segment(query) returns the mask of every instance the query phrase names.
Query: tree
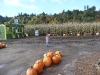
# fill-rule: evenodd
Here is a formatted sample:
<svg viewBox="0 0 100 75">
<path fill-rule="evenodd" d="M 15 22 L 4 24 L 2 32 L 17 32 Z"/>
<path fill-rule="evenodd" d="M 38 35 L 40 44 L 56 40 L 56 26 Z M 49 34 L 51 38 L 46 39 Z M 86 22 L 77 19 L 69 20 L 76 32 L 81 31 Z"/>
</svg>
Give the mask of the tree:
<svg viewBox="0 0 100 75">
<path fill-rule="evenodd" d="M 84 10 L 86 10 L 86 6 L 84 6 Z"/>
<path fill-rule="evenodd" d="M 89 5 L 87 5 L 87 11 L 89 9 Z"/>
<path fill-rule="evenodd" d="M 94 6 L 92 6 L 92 10 L 95 11 L 96 9 L 96 7 Z"/>
<path fill-rule="evenodd" d="M 67 10 L 68 11 L 63 10 L 62 12 L 58 14 L 54 13 L 55 14 L 51 15 L 52 14 L 48 15 L 44 13 L 46 12 L 42 12 L 42 13 L 38 15 L 34 14 L 33 13 L 29 15 L 30 14 L 24 13 L 18 13 L 17 17 L 18 17 L 22 24 L 42 24 L 55 23 L 59 23 L 74 22 L 87 22 L 96 21 L 100 21 L 100 11 L 96 11 L 96 7 L 94 6 L 90 7 L 87 5 L 85 6 L 84 7 L 84 11 L 74 10 L 73 11 Z M 0 24 L 9 22 L 12 18 L 13 17 L 6 17 L 8 16 L 4 17 L 0 15 Z"/>
</svg>

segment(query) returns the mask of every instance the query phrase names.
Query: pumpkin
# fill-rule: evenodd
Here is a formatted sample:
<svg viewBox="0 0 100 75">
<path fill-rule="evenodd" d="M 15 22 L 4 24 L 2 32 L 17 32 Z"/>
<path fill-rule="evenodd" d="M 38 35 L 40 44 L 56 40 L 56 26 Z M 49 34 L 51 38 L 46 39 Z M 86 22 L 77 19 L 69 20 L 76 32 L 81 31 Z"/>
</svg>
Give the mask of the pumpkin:
<svg viewBox="0 0 100 75">
<path fill-rule="evenodd" d="M 57 56 L 60 61 L 62 60 L 62 57 L 58 54 L 56 54 L 56 58 Z"/>
<path fill-rule="evenodd" d="M 3 46 L 1 42 L 0 44 L 0 48 L 3 48 Z"/>
<path fill-rule="evenodd" d="M 5 48 L 6 46 L 6 44 L 2 44 L 2 47 Z"/>
<path fill-rule="evenodd" d="M 40 59 L 36 61 L 36 63 L 39 62 L 40 62 L 40 63 L 44 69 L 44 64 L 42 59 Z"/>
<path fill-rule="evenodd" d="M 63 34 L 63 36 L 66 36 L 66 34 Z"/>
<path fill-rule="evenodd" d="M 61 51 L 56 51 L 55 54 L 59 54 L 61 57 L 62 55 Z"/>
<path fill-rule="evenodd" d="M 46 56 L 45 56 L 43 60 L 44 66 L 47 67 L 51 66 L 52 61 L 51 58 L 52 57 Z"/>
<path fill-rule="evenodd" d="M 60 62 L 59 58 L 55 55 L 52 57 L 52 61 L 54 64 L 58 64 Z"/>
<path fill-rule="evenodd" d="M 77 36 L 80 36 L 80 33 L 78 33 Z"/>
<path fill-rule="evenodd" d="M 54 52 L 53 52 L 49 50 L 49 52 L 47 52 L 47 56 L 48 56 L 52 58 L 54 56 Z"/>
<path fill-rule="evenodd" d="M 26 74 L 27 75 L 38 75 L 37 71 L 31 66 L 31 67 L 27 69 Z"/>
<path fill-rule="evenodd" d="M 37 60 L 33 66 L 34 70 L 35 68 L 38 73 L 42 73 L 44 65 L 43 60 Z"/>
</svg>

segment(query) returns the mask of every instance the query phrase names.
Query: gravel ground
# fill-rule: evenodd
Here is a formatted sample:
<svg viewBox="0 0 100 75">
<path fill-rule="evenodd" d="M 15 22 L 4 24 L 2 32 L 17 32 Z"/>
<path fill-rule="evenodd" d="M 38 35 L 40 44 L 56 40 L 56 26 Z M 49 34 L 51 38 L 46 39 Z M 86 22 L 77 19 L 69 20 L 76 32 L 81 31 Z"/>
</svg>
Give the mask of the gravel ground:
<svg viewBox="0 0 100 75">
<path fill-rule="evenodd" d="M 40 75 L 100 75 L 97 70 L 95 66 L 96 61 L 98 61 L 100 57 L 100 36 L 83 36 L 79 37 L 75 36 L 64 36 L 66 37 L 58 36 L 51 36 L 50 39 L 50 47 L 46 47 L 45 44 L 45 38 L 44 36 L 40 36 L 34 37 L 32 36 L 27 38 L 13 39 L 5 40 L 1 40 L 2 43 L 6 43 L 7 45 L 7 47 L 2 49 L 0 49 L 0 75 L 21 75 L 21 74 L 26 72 L 26 70 L 31 66 L 29 65 L 33 65 L 37 59 L 43 58 L 43 54 L 50 50 L 55 52 L 56 50 L 60 50 L 62 53 L 63 54 L 62 61 L 57 65 L 52 64 L 50 67 L 46 68 L 44 68 L 43 73 L 39 74 Z"/>
</svg>

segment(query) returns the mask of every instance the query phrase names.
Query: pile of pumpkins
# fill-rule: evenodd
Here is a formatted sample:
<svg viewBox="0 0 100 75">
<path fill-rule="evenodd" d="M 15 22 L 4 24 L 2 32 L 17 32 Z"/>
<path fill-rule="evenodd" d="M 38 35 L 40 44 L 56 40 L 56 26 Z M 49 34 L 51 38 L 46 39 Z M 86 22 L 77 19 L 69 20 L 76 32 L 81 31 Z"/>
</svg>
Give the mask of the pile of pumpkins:
<svg viewBox="0 0 100 75">
<path fill-rule="evenodd" d="M 48 52 L 43 55 L 44 56 L 43 59 L 38 59 L 31 67 L 27 69 L 26 74 L 21 74 L 24 75 L 38 75 L 38 74 L 43 72 L 44 67 L 49 67 L 53 64 L 51 63 L 56 64 L 60 63 L 60 62 L 62 59 L 62 55 L 61 51 L 58 51 L 54 52 L 49 50 Z"/>
<path fill-rule="evenodd" d="M 0 49 L 5 48 L 7 45 L 5 43 L 1 43 L 0 41 Z"/>
</svg>

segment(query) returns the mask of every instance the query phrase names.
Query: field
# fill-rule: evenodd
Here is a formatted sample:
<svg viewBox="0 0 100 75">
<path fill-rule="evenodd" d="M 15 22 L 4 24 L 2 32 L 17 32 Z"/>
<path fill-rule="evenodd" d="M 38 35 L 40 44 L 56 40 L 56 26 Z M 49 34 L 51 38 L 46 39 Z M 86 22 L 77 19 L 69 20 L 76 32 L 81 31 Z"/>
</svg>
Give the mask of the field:
<svg viewBox="0 0 100 75">
<path fill-rule="evenodd" d="M 46 34 L 47 33 L 48 33 L 54 36 L 56 35 L 61 36 L 63 36 L 64 33 L 66 36 L 71 36 L 69 35 L 73 36 L 77 36 L 77 34 L 80 34 L 81 36 L 86 35 L 84 36 L 91 35 L 96 35 L 96 33 L 100 33 L 100 23 L 98 22 L 83 23 L 75 23 L 69 22 L 71 23 L 57 24 L 46 24 L 42 25 L 44 24 L 36 25 L 26 25 L 25 28 L 25 32 L 29 34 L 30 35 L 34 36 L 35 34 L 35 30 L 38 30 L 39 31 L 39 35 L 41 36 L 45 36 Z"/>
<path fill-rule="evenodd" d="M 100 58 L 100 36 L 79 36 L 81 37 L 73 36 L 51 36 L 50 39 L 50 47 L 46 47 L 45 44 L 45 36 L 29 36 L 31 37 L 16 39 L 2 40 L 0 41 L 7 44 L 7 47 L 2 49 L 0 49 L 0 75 L 20 75 L 26 72 L 26 70 L 31 66 L 29 65 L 33 65 L 37 59 L 43 58 L 43 54 L 50 50 L 55 52 L 56 50 L 60 50 L 62 53 L 63 54 L 62 61 L 57 65 L 52 64 L 50 67 L 46 68 L 44 68 L 43 73 L 42 73 L 38 75 L 100 75 L 95 66 L 95 64 Z"/>
</svg>

